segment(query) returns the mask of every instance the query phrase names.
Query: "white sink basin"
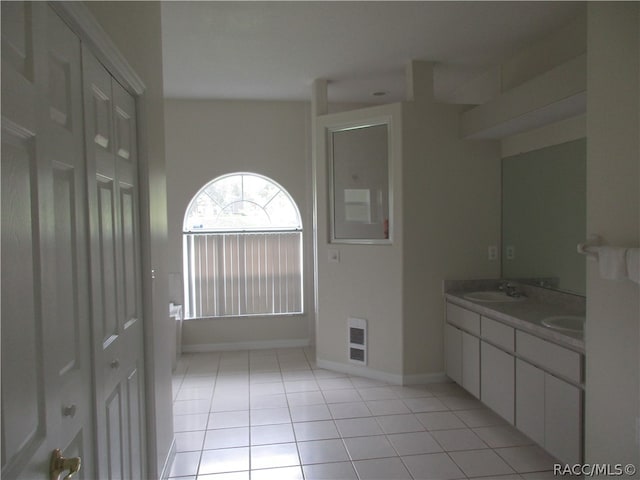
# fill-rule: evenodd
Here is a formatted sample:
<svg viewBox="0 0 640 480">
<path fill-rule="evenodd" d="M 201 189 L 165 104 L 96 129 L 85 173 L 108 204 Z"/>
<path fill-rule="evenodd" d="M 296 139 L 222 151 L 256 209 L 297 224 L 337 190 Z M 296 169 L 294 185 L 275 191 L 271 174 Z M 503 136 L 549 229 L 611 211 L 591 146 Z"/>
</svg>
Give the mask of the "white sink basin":
<svg viewBox="0 0 640 480">
<path fill-rule="evenodd" d="M 521 301 L 525 299 L 525 297 L 512 297 L 508 296 L 503 292 L 498 290 L 496 291 L 480 291 L 472 292 L 464 294 L 464 298 L 470 300 L 480 302 L 492 303 L 505 302 L 516 302 Z"/>
<path fill-rule="evenodd" d="M 585 318 L 580 316 L 562 315 L 564 316 L 554 316 L 548 317 L 542 320 L 542 324 L 550 328 L 563 331 L 576 332 L 581 332 L 584 330 L 584 326 Z"/>
</svg>

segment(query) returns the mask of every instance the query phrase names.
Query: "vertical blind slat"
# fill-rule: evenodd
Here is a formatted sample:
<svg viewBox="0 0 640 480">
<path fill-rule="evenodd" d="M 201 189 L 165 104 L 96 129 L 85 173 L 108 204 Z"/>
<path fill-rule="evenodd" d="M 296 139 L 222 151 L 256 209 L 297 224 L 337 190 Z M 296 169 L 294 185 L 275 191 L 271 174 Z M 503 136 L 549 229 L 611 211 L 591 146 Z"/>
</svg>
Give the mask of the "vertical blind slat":
<svg viewBox="0 0 640 480">
<path fill-rule="evenodd" d="M 298 313 L 302 313 L 302 265 L 301 254 L 302 232 L 252 233 L 184 234 L 185 255 L 191 261 L 185 261 L 186 275 L 186 311 L 188 318 L 198 317 Z"/>
</svg>

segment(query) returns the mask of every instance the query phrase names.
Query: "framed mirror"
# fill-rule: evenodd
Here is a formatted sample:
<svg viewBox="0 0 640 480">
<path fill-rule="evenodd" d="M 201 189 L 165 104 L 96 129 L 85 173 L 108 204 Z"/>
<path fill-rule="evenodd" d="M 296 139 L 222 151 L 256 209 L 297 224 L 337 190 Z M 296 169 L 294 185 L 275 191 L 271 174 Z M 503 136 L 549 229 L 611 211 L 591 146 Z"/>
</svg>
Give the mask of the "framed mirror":
<svg viewBox="0 0 640 480">
<path fill-rule="evenodd" d="M 330 222 L 330 243 L 390 244 L 392 242 L 391 191 L 389 125 L 388 121 L 345 126 L 328 130 Z"/>
<path fill-rule="evenodd" d="M 586 266 L 585 257 L 577 252 L 576 247 L 586 236 L 586 138 L 576 140 L 504 158 L 502 164 L 502 277 L 514 279 L 557 290 L 584 295 L 586 290 Z"/>
</svg>

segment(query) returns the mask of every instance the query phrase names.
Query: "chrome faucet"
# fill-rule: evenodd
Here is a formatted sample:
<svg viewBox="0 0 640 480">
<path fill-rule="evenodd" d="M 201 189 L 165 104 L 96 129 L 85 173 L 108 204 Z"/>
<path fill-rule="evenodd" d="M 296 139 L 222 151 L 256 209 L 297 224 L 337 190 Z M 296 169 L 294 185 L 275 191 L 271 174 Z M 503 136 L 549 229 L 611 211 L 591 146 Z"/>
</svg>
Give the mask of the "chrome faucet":
<svg viewBox="0 0 640 480">
<path fill-rule="evenodd" d="M 518 290 L 517 286 L 510 282 L 506 281 L 500 283 L 498 289 L 504 292 L 507 296 L 516 298 L 524 296 L 522 292 Z"/>
</svg>

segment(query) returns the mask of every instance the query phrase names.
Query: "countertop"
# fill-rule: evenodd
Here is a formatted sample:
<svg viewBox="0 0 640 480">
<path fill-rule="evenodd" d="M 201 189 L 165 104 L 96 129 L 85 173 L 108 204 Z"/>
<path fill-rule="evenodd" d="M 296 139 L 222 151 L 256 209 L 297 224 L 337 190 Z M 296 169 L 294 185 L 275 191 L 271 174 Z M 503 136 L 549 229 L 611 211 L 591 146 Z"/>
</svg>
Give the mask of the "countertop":
<svg viewBox="0 0 640 480">
<path fill-rule="evenodd" d="M 552 329 L 543 325 L 542 320 L 550 316 L 567 315 L 585 316 L 585 311 L 578 306 L 569 303 L 565 305 L 561 302 L 545 302 L 535 297 L 528 297 L 520 301 L 507 303 L 494 302 L 490 303 L 474 301 L 464 298 L 465 292 L 444 292 L 445 297 L 449 302 L 478 313 L 489 318 L 502 322 L 513 327 L 583 354 L 585 353 L 583 333 L 577 333 Z"/>
</svg>

